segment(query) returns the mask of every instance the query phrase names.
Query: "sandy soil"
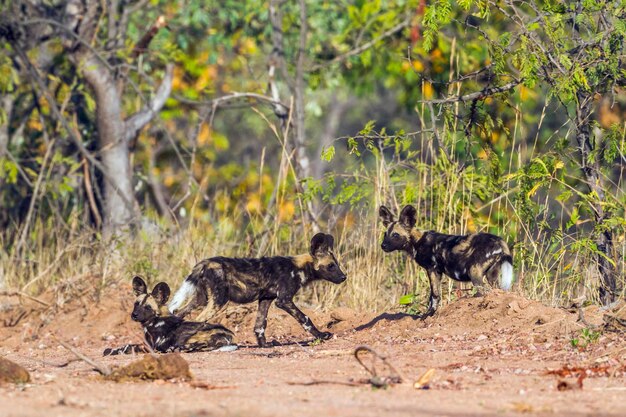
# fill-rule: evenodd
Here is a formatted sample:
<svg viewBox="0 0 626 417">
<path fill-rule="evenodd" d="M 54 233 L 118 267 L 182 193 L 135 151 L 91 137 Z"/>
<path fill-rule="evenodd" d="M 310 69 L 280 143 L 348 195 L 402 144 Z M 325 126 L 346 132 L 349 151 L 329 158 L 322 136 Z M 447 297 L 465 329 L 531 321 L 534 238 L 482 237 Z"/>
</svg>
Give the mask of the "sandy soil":
<svg viewBox="0 0 626 417">
<path fill-rule="evenodd" d="M 128 316 L 133 298 L 128 285 L 122 284 L 94 292 L 97 283 L 87 281 L 80 284 L 56 288 L 35 301 L 16 296 L 0 298 L 1 355 L 27 368 L 33 381 L 25 385 L 0 385 L 0 416 L 271 416 L 420 416 L 519 415 L 626 416 L 626 342 L 624 334 L 605 332 L 597 337 L 583 335 L 575 313 L 548 307 L 514 294 L 495 291 L 482 298 L 462 298 L 442 307 L 436 316 L 422 321 L 398 312 L 385 313 L 357 312 L 344 308 L 329 312 L 307 311 L 319 327 L 328 328 L 336 334 L 331 341 L 315 344 L 293 319 L 272 306 L 267 336 L 284 344 L 267 350 L 255 347 L 252 334 L 255 306 L 231 308 L 222 321 L 236 331 L 241 348 L 237 351 L 184 354 L 194 376 L 194 381 L 106 382 L 88 363 L 75 360 L 75 356 L 57 342 L 63 340 L 99 362 L 115 368 L 137 359 L 133 356 L 101 357 L 102 349 L 141 341 L 141 330 Z M 359 382 L 370 377 L 352 355 L 358 345 L 366 345 L 385 355 L 406 382 L 382 390 Z M 414 389 L 413 382 L 430 369 L 435 369 L 427 389 Z M 591 306 L 585 310 L 588 321 L 601 323 L 603 311 Z M 583 369 L 583 379 L 563 371 L 564 367 Z M 375 368 L 381 375 L 391 373 L 379 362 Z M 572 339 L 578 339 L 578 347 L 572 347 Z"/>
</svg>

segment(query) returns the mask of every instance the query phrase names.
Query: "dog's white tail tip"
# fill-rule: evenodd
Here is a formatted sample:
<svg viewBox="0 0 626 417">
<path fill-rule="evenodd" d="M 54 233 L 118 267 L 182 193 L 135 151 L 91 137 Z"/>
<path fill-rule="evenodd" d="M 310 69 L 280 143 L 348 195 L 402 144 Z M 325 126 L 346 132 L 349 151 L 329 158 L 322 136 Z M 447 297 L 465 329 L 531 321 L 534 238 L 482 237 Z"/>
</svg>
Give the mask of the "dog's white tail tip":
<svg viewBox="0 0 626 417">
<path fill-rule="evenodd" d="M 511 290 L 514 278 L 513 275 L 513 268 L 512 264 L 508 262 L 504 262 L 501 266 L 500 288 L 507 291 Z"/>
<path fill-rule="evenodd" d="M 168 305 L 168 309 L 172 315 L 176 311 L 183 305 L 192 297 L 193 297 L 196 291 L 196 287 L 191 283 L 189 281 L 185 280 L 181 286 L 177 291 L 172 299 Z"/>
</svg>

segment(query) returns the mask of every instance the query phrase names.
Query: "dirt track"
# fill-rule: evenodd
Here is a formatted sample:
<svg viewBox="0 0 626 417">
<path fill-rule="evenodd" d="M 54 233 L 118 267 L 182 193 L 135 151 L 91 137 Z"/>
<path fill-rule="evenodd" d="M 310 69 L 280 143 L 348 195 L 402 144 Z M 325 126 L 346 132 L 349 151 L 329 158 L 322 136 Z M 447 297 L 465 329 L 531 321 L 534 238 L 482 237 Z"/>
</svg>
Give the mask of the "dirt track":
<svg viewBox="0 0 626 417">
<path fill-rule="evenodd" d="M 133 361 L 133 356 L 101 358 L 103 348 L 138 341 L 140 332 L 127 316 L 126 288 L 121 288 L 94 304 L 83 302 L 68 303 L 53 315 L 39 308 L 14 327 L 3 328 L 3 341 L 0 354 L 26 367 L 31 373 L 32 383 L 22 386 L 7 385 L 0 387 L 0 416 L 114 416 L 285 416 L 514 415 L 529 413 L 536 415 L 626 415 L 626 342 L 622 334 L 606 332 L 583 348 L 573 349 L 570 340 L 582 336 L 576 314 L 545 306 L 512 294 L 495 291 L 484 298 L 463 298 L 443 307 L 436 317 L 421 321 L 400 313 L 357 313 L 343 308 L 329 313 L 309 312 L 321 328 L 330 323 L 337 337 L 320 345 L 306 346 L 305 342 L 310 340 L 293 319 L 272 308 L 267 335 L 286 345 L 264 350 L 253 346 L 252 323 L 255 314 L 234 310 L 224 321 L 235 330 L 243 347 L 237 351 L 185 354 L 195 378 L 193 383 L 167 381 L 118 383 L 105 381 L 84 362 L 73 360 L 74 356 L 56 342 L 53 336 L 68 341 L 81 351 L 112 367 Z M 368 385 L 353 386 L 343 385 L 369 377 L 352 356 L 355 346 L 366 344 L 387 356 L 408 382 L 385 389 L 375 389 Z M 589 371 L 579 388 L 576 376 L 546 375 L 546 371 L 562 369 L 565 365 L 585 368 Z M 430 367 L 435 370 L 428 390 L 413 389 L 413 382 Z M 600 322 L 601 312 L 592 307 L 586 312 L 590 320 Z M 5 308 L 4 321 L 26 307 Z M 566 383 L 571 390 L 557 391 L 558 381 Z"/>
</svg>

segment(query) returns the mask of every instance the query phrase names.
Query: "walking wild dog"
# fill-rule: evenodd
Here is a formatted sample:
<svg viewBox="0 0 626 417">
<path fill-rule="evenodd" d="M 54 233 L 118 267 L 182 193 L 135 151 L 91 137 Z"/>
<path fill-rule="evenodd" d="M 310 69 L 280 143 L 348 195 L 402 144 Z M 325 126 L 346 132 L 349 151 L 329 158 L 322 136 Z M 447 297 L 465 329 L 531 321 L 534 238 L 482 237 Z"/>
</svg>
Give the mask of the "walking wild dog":
<svg viewBox="0 0 626 417">
<path fill-rule="evenodd" d="M 379 209 L 379 216 L 387 229 L 381 247 L 385 252 L 404 251 L 411 255 L 417 263 L 427 271 L 431 291 L 428 309 L 424 317 L 434 314 L 439 304 L 441 275 L 444 274 L 457 281 L 471 281 L 479 294 L 485 285 L 496 286 L 509 291 L 513 280 L 512 256 L 506 242 L 501 238 L 492 234 L 482 233 L 463 235 L 450 235 L 429 231 L 424 232 L 416 230 L 416 209 L 412 206 L 408 205 L 403 208 L 397 222 L 389 209 L 383 205 Z"/>
<path fill-rule="evenodd" d="M 170 287 L 164 282 L 158 283 L 150 294 L 147 293 L 147 286 L 143 279 L 137 276 L 133 280 L 133 292 L 137 296 L 131 318 L 142 325 L 146 340 L 151 349 L 162 353 L 174 351 L 189 352 L 214 350 L 224 346 L 233 345 L 233 333 L 225 327 L 202 322 L 193 322 L 185 321 L 179 317 L 171 316 L 167 310 L 166 304 L 170 294 Z M 144 353 L 148 351 L 144 345 L 131 344 L 115 349 L 105 349 L 104 356 L 130 353 Z"/>
<path fill-rule="evenodd" d="M 238 258 L 214 257 L 199 262 L 193 269 L 173 298 L 169 305 L 170 312 L 182 318 L 198 307 L 207 306 L 195 320 L 205 320 L 212 317 L 230 301 L 240 304 L 258 301 L 258 311 L 254 329 L 258 344 L 262 347 L 267 346 L 265 332 L 269 307 L 275 299 L 277 307 L 287 312 L 299 322 L 303 328 L 319 339 L 329 339 L 333 334 L 319 331 L 307 316 L 295 305 L 293 298 L 302 287 L 315 280 L 325 280 L 338 284 L 343 282 L 346 278 L 333 253 L 334 240 L 331 235 L 319 233 L 312 238 L 309 253 L 291 257 L 281 256 L 254 258 Z"/>
</svg>

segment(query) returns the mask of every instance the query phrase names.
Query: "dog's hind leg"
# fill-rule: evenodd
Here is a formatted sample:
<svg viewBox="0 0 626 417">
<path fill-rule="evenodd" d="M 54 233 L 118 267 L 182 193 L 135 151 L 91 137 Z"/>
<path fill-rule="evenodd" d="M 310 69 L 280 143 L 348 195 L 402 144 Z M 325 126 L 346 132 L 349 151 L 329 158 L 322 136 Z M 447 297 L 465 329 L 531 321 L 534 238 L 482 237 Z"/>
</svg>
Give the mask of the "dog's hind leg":
<svg viewBox="0 0 626 417">
<path fill-rule="evenodd" d="M 429 304 L 427 312 L 423 314 L 423 318 L 433 315 L 438 308 L 441 297 L 441 274 L 433 270 L 428 270 L 428 276 L 431 290 L 429 300 Z"/>
<path fill-rule="evenodd" d="M 267 315 L 273 299 L 260 299 L 258 306 L 258 310 L 255 324 L 254 329 L 259 347 L 265 347 L 267 346 L 265 334 L 265 331 L 267 323 Z"/>
<path fill-rule="evenodd" d="M 236 349 L 237 346 L 233 344 L 234 335 L 231 331 L 221 326 L 216 326 L 212 329 L 200 331 L 191 337 L 182 345 L 176 348 L 175 350 L 183 352 L 211 351 L 226 346 L 232 346 Z"/>
</svg>

